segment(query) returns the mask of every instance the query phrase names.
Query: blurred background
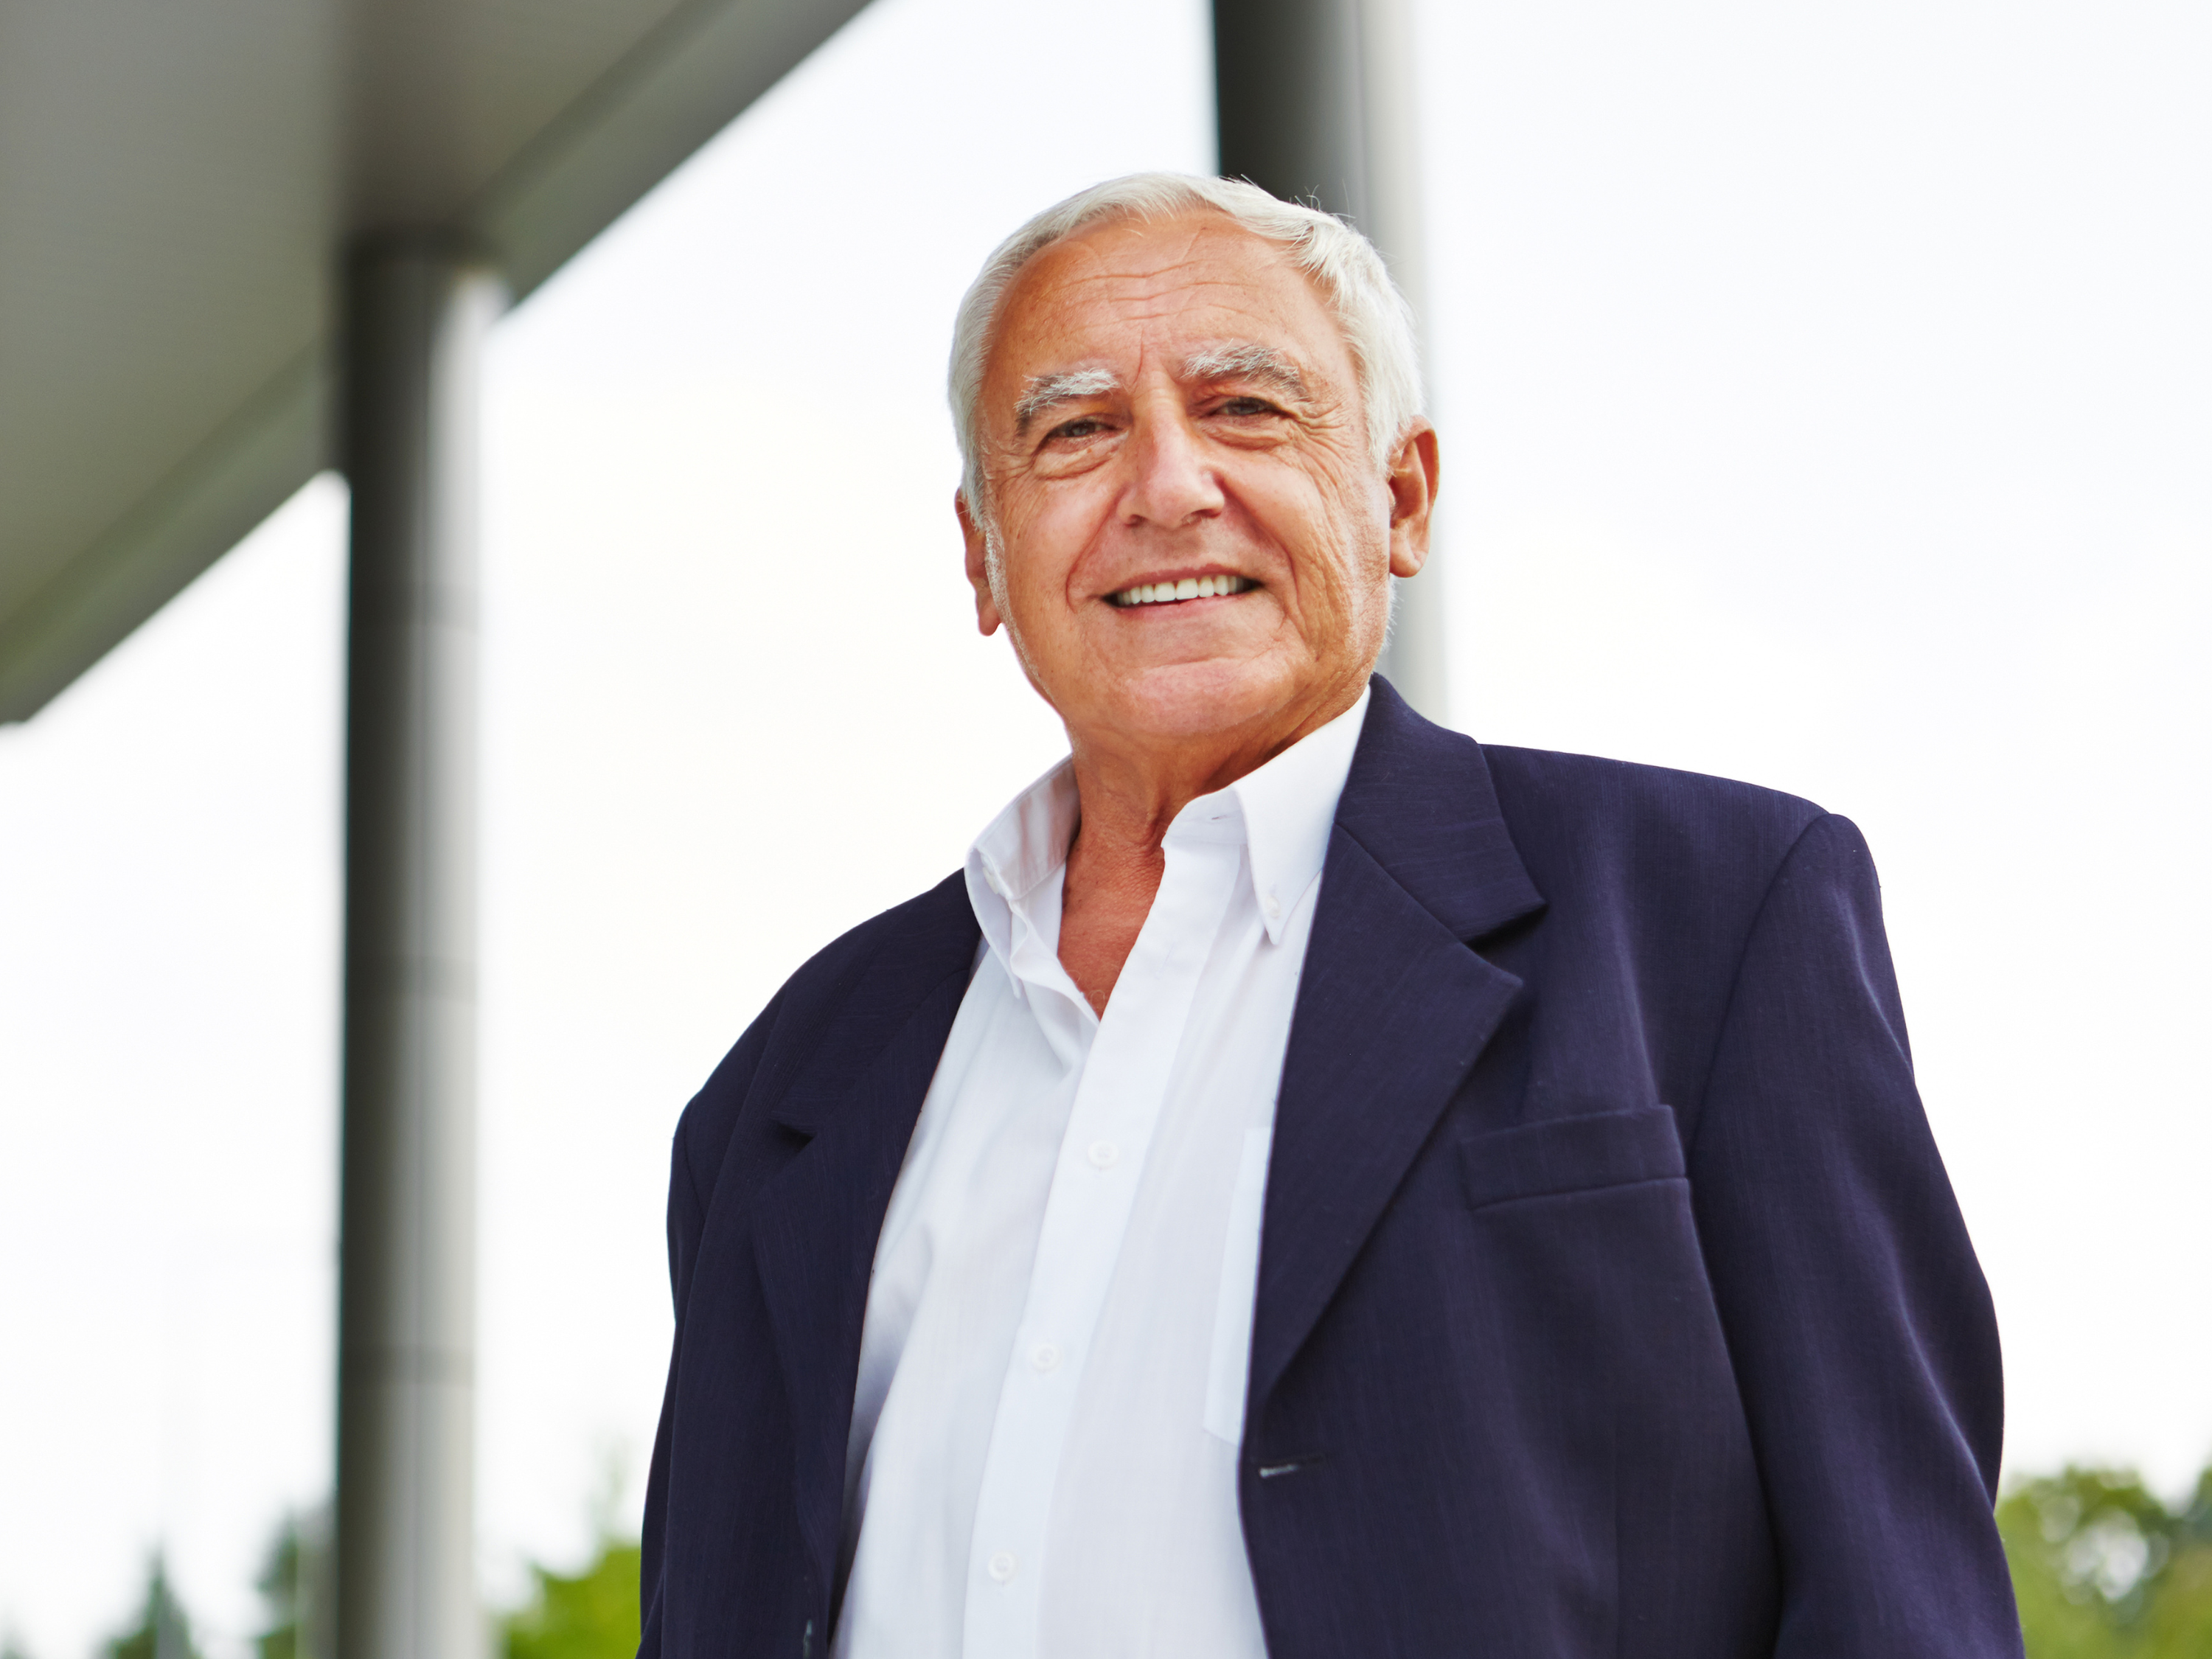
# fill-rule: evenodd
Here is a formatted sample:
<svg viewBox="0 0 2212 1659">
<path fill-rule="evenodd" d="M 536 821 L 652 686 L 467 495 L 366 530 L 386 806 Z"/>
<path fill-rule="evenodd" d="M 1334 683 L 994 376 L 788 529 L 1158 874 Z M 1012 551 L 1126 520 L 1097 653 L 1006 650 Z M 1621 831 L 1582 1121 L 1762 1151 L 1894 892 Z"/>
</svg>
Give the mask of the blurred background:
<svg viewBox="0 0 2212 1659">
<path fill-rule="evenodd" d="M 1419 0 L 1415 25 L 1429 340 L 1445 471 L 1437 591 L 1450 722 L 1486 740 L 1583 750 L 1753 779 L 1852 816 L 1875 848 L 1926 1103 L 1997 1301 L 2008 1370 L 2008 1531 L 2039 1656 L 2212 1653 L 2212 1316 L 2204 1245 L 2212 1097 L 2203 1062 L 2212 922 L 2212 12 L 2189 3 L 1924 0 L 1783 9 L 1739 0 Z M 495 326 L 484 382 L 479 1583 L 510 1653 L 581 1656 L 635 1640 L 633 1538 L 671 1329 L 660 1224 L 668 1134 L 685 1100 L 785 975 L 836 933 L 942 877 L 994 810 L 1063 749 L 1001 641 L 975 636 L 950 503 L 957 465 L 940 383 L 953 305 L 990 246 L 1032 210 L 1109 174 L 1216 166 L 1212 22 L 1204 0 L 1128 0 L 1110 14 L 1004 0 L 875 0 Z M 346 494 L 325 472 L 33 720 L 0 730 L 0 1633 L 15 1656 L 301 1654 L 332 1478 Z"/>
</svg>

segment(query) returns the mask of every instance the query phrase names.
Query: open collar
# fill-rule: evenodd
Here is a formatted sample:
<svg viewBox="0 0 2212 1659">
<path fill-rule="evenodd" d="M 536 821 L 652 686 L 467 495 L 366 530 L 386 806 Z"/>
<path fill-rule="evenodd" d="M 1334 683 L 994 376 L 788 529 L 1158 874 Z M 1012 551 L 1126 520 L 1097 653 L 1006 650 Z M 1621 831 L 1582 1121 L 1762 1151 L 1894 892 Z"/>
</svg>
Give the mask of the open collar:
<svg viewBox="0 0 2212 1659">
<path fill-rule="evenodd" d="M 1241 817 L 1255 904 L 1271 943 L 1279 945 L 1290 915 L 1322 872 L 1331 830 L 1362 734 L 1372 693 L 1364 689 L 1355 705 L 1215 795 L 1191 804 L 1186 813 L 1224 797 L 1232 798 Z"/>
<path fill-rule="evenodd" d="M 1352 707 L 1231 785 L 1186 804 L 1166 835 L 1167 845 L 1180 840 L 1235 838 L 1245 846 L 1255 907 L 1272 944 L 1279 944 L 1289 918 L 1322 871 L 1334 820 L 1366 726 L 1373 693 L 1366 689 Z M 983 939 L 1020 995 L 1026 980 L 1054 980 L 1048 963 L 1057 951 L 1060 881 L 1081 816 L 1072 761 L 1065 758 L 1018 794 L 972 843 L 964 869 L 968 892 Z"/>
</svg>

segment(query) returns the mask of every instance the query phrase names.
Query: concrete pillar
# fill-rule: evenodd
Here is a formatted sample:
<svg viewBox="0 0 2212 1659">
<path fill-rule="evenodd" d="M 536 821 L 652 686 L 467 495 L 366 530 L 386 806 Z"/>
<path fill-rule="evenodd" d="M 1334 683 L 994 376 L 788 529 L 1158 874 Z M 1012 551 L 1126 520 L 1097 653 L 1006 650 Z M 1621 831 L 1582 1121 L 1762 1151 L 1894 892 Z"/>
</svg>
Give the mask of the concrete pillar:
<svg viewBox="0 0 2212 1659">
<path fill-rule="evenodd" d="M 1223 174 L 1248 178 L 1280 197 L 1300 198 L 1348 217 L 1382 249 L 1419 319 L 1426 316 L 1411 0 L 1213 0 L 1219 165 Z M 1438 720 L 1449 716 L 1440 562 L 1433 562 L 1417 580 L 1395 584 L 1394 635 L 1378 667 L 1419 710 Z"/>
<path fill-rule="evenodd" d="M 502 302 L 495 276 L 466 249 L 433 236 L 365 243 L 347 264 L 339 430 L 352 497 L 346 800 L 342 1218 L 336 1584 L 338 1659 L 478 1659 L 483 1644 L 475 1572 L 474 1501 L 477 385 L 482 343 Z"/>
</svg>

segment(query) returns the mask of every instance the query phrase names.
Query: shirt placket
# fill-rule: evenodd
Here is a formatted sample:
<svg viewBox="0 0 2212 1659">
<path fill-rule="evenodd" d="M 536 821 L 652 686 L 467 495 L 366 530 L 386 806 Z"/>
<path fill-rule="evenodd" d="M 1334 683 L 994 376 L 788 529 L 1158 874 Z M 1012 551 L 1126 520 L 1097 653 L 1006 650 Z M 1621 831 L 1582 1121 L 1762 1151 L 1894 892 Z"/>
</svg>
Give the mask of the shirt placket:
<svg viewBox="0 0 2212 1659">
<path fill-rule="evenodd" d="M 1196 989 L 1241 867 L 1241 824 L 1216 818 L 1197 831 L 1171 830 L 1160 889 L 1089 1048 L 1045 1207 L 1027 1297 L 1002 1387 L 978 1497 L 969 1567 L 964 1650 L 970 1659 L 1030 1659 L 1036 1653 L 1038 1614 L 1053 1489 L 1091 1338 L 1108 1292 Z M 1062 994 L 1031 982 L 1031 997 Z"/>
</svg>

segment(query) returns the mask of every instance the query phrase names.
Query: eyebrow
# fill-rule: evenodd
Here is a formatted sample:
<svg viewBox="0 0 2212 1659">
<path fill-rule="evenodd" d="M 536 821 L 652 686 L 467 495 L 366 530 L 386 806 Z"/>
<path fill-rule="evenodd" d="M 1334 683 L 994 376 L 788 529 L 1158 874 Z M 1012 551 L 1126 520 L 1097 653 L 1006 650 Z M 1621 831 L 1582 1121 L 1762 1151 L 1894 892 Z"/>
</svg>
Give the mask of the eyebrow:
<svg viewBox="0 0 2212 1659">
<path fill-rule="evenodd" d="M 1203 349 L 1186 360 L 1182 375 L 1188 380 L 1206 381 L 1243 380 L 1264 385 L 1292 399 L 1305 400 L 1310 396 L 1305 380 L 1293 360 L 1274 348 L 1255 342 L 1234 342 Z"/>
<path fill-rule="evenodd" d="M 1029 379 L 1015 409 L 1017 436 L 1024 434 L 1039 415 L 1054 407 L 1081 398 L 1098 396 L 1119 389 L 1120 382 L 1111 371 L 1097 368 L 1032 376 Z"/>
</svg>

